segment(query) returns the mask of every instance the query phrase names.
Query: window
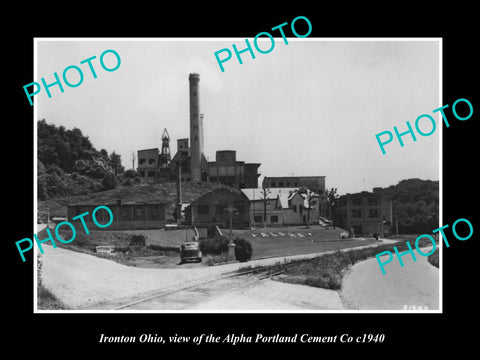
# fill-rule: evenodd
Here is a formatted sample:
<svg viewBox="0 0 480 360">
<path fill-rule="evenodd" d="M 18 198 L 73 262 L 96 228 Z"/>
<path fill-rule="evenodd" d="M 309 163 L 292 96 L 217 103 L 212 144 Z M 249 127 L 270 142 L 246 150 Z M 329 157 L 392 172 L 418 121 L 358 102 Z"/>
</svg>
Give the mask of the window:
<svg viewBox="0 0 480 360">
<path fill-rule="evenodd" d="M 297 212 L 297 205 L 293 205 L 293 212 Z"/>
<path fill-rule="evenodd" d="M 130 207 L 128 206 L 120 206 L 119 211 L 120 222 L 121 221 L 130 221 Z"/>
<path fill-rule="evenodd" d="M 361 206 L 362 204 L 362 199 L 358 197 L 359 198 L 352 198 L 351 200 L 351 204 L 354 206 Z"/>
<path fill-rule="evenodd" d="M 263 216 L 259 215 L 261 216 L 254 216 L 254 219 L 255 223 L 259 223 L 263 222 Z"/>
<path fill-rule="evenodd" d="M 142 171 L 139 171 L 140 176 L 143 177 L 145 176 L 145 171 L 141 170 Z"/>
<path fill-rule="evenodd" d="M 163 217 L 161 211 L 161 206 L 157 205 L 150 205 L 148 208 L 148 220 L 163 220 Z"/>
<path fill-rule="evenodd" d="M 276 215 L 271 215 L 270 218 L 270 222 L 273 223 L 278 223 L 278 216 Z"/>
<path fill-rule="evenodd" d="M 288 182 L 286 182 L 286 187 L 289 187 L 290 185 L 290 183 Z"/>
<path fill-rule="evenodd" d="M 378 205 L 378 198 L 369 198 L 368 201 L 368 205 Z"/>
<path fill-rule="evenodd" d="M 145 210 L 144 206 L 135 206 L 134 211 L 134 220 L 145 220 Z"/>
<path fill-rule="evenodd" d="M 140 165 L 145 163 L 146 159 L 142 158 L 140 160 L 139 158 L 139 163 Z"/>
<path fill-rule="evenodd" d="M 270 184 L 271 187 L 276 187 L 276 182 L 271 182 L 271 186 Z"/>
<path fill-rule="evenodd" d="M 369 218 L 378 218 L 379 216 L 379 210 L 377 209 L 369 209 Z"/>
<path fill-rule="evenodd" d="M 352 212 L 352 217 L 355 218 L 360 218 L 362 217 L 362 213 L 361 209 L 353 209 Z"/>
<path fill-rule="evenodd" d="M 296 182 L 294 182 L 294 187 L 297 187 L 298 185 L 298 183 Z"/>
<path fill-rule="evenodd" d="M 279 182 L 279 187 L 283 187 L 284 185 L 284 183 L 283 182 Z"/>
<path fill-rule="evenodd" d="M 209 205 L 199 205 L 198 208 L 198 212 L 199 214 L 203 214 L 204 215 L 209 213 Z"/>
</svg>

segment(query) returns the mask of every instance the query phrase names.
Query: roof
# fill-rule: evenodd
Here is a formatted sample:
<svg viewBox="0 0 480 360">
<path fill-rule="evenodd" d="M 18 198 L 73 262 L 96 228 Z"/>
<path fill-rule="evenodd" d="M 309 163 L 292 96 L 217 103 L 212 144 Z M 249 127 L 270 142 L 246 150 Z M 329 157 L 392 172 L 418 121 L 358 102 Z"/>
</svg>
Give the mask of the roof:
<svg viewBox="0 0 480 360">
<path fill-rule="evenodd" d="M 289 208 L 289 201 L 298 193 L 299 187 L 294 188 L 269 188 L 270 191 L 267 195 L 267 199 L 274 199 L 278 198 L 280 202 L 282 208 Z M 263 199 L 263 188 L 246 188 L 241 190 L 247 197 L 251 201 L 259 201 Z M 306 194 L 300 194 L 304 200 L 304 207 L 308 209 L 308 203 Z M 308 192 L 315 193 L 307 189 Z"/>
<path fill-rule="evenodd" d="M 116 206 L 118 205 L 117 201 L 111 201 L 106 203 L 102 203 L 96 202 L 92 200 L 93 201 L 86 202 L 72 203 L 67 205 L 68 207 L 75 206 Z M 164 202 L 150 201 L 121 201 L 120 205 L 166 205 Z"/>
<path fill-rule="evenodd" d="M 148 149 L 144 149 L 138 150 L 138 152 L 151 151 L 159 151 L 159 148 L 150 148 Z"/>
<path fill-rule="evenodd" d="M 219 186 L 218 187 L 205 192 L 193 199 L 191 202 L 192 203 L 198 202 L 203 197 L 212 193 L 220 190 L 227 191 L 235 195 L 239 196 L 244 197 L 247 202 L 249 200 L 242 191 L 239 190 L 225 185 L 219 184 Z"/>
</svg>

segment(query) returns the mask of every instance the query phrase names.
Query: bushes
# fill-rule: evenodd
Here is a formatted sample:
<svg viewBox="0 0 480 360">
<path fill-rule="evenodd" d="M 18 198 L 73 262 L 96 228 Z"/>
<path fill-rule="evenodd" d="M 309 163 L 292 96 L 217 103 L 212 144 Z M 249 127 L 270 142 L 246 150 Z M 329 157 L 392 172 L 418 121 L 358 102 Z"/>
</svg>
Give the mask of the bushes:
<svg viewBox="0 0 480 360">
<path fill-rule="evenodd" d="M 213 238 L 209 239 L 204 239 L 199 241 L 200 251 L 201 249 L 202 254 L 207 255 L 219 255 L 223 253 L 228 253 L 228 247 L 229 241 L 227 237 L 223 235 L 218 235 Z"/>
<path fill-rule="evenodd" d="M 235 259 L 241 262 L 245 262 L 251 259 L 252 253 L 252 246 L 250 242 L 241 237 L 234 239 L 235 249 Z"/>
</svg>

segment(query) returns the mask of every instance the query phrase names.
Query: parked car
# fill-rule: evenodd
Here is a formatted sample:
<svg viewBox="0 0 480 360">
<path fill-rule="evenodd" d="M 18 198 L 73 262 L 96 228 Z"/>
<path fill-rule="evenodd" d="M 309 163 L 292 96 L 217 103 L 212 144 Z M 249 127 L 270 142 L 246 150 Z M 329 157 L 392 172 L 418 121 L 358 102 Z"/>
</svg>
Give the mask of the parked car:
<svg viewBox="0 0 480 360">
<path fill-rule="evenodd" d="M 102 245 L 100 246 L 96 246 L 96 252 L 100 254 L 115 255 L 116 255 L 115 251 L 114 246 Z"/>
<path fill-rule="evenodd" d="M 189 241 L 182 243 L 180 247 L 180 257 L 181 263 L 184 263 L 188 261 L 194 261 L 201 262 L 202 260 L 202 254 L 199 247 L 199 243 L 195 241 Z"/>
</svg>

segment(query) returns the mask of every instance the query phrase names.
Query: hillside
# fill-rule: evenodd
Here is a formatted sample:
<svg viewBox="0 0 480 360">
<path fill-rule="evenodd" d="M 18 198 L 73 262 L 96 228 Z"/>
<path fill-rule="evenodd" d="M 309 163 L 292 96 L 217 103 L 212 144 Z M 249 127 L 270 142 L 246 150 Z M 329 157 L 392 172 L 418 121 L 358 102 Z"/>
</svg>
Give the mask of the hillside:
<svg viewBox="0 0 480 360">
<path fill-rule="evenodd" d="M 399 233 L 431 233 L 432 230 L 438 228 L 439 220 L 439 181 L 415 179 L 403 180 L 396 184 L 382 190 L 385 194 L 391 197 L 393 205 L 393 216 L 398 218 L 399 228 Z"/>
<path fill-rule="evenodd" d="M 62 126 L 48 125 L 44 119 L 37 122 L 37 172 L 38 196 L 39 200 L 44 200 L 73 195 L 80 195 L 114 188 L 120 183 L 128 185 L 139 183 L 138 179 L 133 171 L 125 172 L 121 162 L 121 157 L 113 151 L 110 155 L 105 149 L 95 150 L 88 137 L 83 135 L 80 129 L 76 128 L 68 130 Z"/>
</svg>

